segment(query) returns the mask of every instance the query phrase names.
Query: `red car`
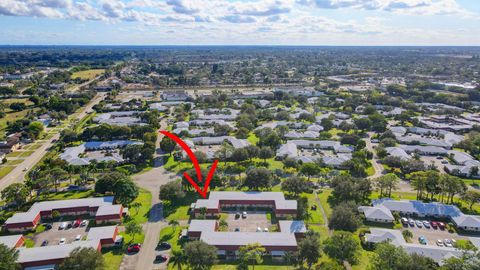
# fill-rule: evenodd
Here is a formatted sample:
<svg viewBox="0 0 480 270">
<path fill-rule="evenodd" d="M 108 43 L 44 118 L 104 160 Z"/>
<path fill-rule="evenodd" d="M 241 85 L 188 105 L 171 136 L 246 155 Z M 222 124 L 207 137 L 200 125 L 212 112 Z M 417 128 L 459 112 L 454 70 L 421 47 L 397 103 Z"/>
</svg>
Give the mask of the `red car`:
<svg viewBox="0 0 480 270">
<path fill-rule="evenodd" d="M 132 244 L 128 246 L 127 251 L 128 252 L 130 253 L 139 252 L 141 248 L 141 244 L 137 243 L 138 244 Z"/>
<path fill-rule="evenodd" d="M 73 225 L 74 228 L 79 227 L 82 221 L 81 219 L 77 219 Z"/>
<path fill-rule="evenodd" d="M 438 223 L 435 221 L 431 221 L 431 226 L 432 228 L 437 229 L 438 227 Z"/>
<path fill-rule="evenodd" d="M 445 223 L 441 222 L 438 222 L 438 225 L 441 230 L 444 230 L 445 228 Z"/>
</svg>

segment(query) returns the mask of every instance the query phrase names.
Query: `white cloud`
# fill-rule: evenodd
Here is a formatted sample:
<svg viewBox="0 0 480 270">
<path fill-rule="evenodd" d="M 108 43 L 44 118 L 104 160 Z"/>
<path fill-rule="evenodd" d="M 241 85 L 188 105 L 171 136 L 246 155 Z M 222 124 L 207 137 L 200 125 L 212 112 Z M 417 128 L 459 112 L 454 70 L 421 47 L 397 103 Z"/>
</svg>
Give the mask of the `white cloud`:
<svg viewBox="0 0 480 270">
<path fill-rule="evenodd" d="M 456 0 L 297 0 L 297 4 L 312 6 L 325 9 L 342 9 L 346 8 L 368 10 L 375 10 L 393 12 L 402 14 L 419 15 L 447 15 L 460 14 L 466 16 L 472 15 L 472 13 L 466 10 L 459 5 Z"/>
</svg>

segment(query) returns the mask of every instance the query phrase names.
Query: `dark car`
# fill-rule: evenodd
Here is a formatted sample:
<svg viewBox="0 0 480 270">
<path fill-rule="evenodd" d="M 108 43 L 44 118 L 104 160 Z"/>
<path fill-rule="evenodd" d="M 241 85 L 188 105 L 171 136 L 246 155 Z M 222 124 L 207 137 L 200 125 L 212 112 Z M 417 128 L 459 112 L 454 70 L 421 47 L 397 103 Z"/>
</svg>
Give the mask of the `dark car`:
<svg viewBox="0 0 480 270">
<path fill-rule="evenodd" d="M 67 227 L 65 228 L 69 229 L 73 227 L 73 222 L 68 222 L 67 225 Z"/>
<path fill-rule="evenodd" d="M 52 224 L 48 223 L 47 223 L 45 224 L 44 225 L 45 229 L 48 230 L 52 229 Z"/>
<path fill-rule="evenodd" d="M 157 255 L 155 258 L 154 263 L 162 263 L 167 261 L 168 259 L 169 258 L 165 255 Z"/>
<path fill-rule="evenodd" d="M 48 244 L 48 240 L 44 240 L 41 245 L 42 246 L 47 246 Z"/>
<path fill-rule="evenodd" d="M 170 244 L 167 242 L 161 242 L 160 244 L 159 242 L 156 248 L 156 250 L 167 250 L 171 248 L 171 244 Z"/>
<path fill-rule="evenodd" d="M 136 244 L 132 244 L 128 246 L 127 251 L 128 252 L 130 253 L 139 252 L 141 248 L 141 244 L 137 243 Z"/>
</svg>

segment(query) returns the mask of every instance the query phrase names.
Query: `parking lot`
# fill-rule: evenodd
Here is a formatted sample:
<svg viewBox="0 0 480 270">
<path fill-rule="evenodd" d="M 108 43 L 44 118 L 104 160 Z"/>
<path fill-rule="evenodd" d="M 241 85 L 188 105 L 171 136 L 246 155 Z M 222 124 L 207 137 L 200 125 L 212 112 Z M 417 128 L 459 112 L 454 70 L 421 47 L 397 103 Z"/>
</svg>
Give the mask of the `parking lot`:
<svg viewBox="0 0 480 270">
<path fill-rule="evenodd" d="M 437 240 L 441 240 L 443 241 L 446 239 L 452 240 L 451 239 L 457 240 L 464 239 L 468 241 L 469 237 L 464 235 L 460 235 L 454 232 L 452 233 L 445 229 L 441 229 L 437 227 L 436 229 L 431 226 L 428 228 L 423 225 L 420 227 L 416 225 L 413 226 L 409 225 L 404 225 L 403 230 L 407 229 L 411 231 L 413 235 L 412 240 L 413 243 L 420 244 L 419 237 L 423 236 L 425 238 L 428 245 L 437 245 Z M 419 220 L 418 218 L 414 220 Z M 423 221 L 425 220 L 420 220 Z"/>
<path fill-rule="evenodd" d="M 66 239 L 66 243 L 70 243 L 74 241 L 77 235 L 81 235 L 81 239 L 84 239 L 87 234 L 86 230 L 88 226 L 65 229 L 60 230 L 59 227 L 64 222 L 54 222 L 52 228 L 43 232 L 36 234 L 33 238 L 35 243 L 35 247 L 41 246 L 43 241 L 48 240 L 48 246 L 53 245 L 58 245 L 61 239 L 64 238 Z"/>
<path fill-rule="evenodd" d="M 235 217 L 237 212 L 227 212 L 228 216 L 226 220 L 228 223 L 228 230 L 233 232 L 237 228 L 242 232 L 255 232 L 259 226 L 262 230 L 266 228 L 270 228 L 272 224 L 267 218 L 267 212 L 263 211 L 247 211 L 247 217 L 242 219 L 241 214 L 239 218 Z M 239 212 L 240 214 L 243 212 Z"/>
</svg>

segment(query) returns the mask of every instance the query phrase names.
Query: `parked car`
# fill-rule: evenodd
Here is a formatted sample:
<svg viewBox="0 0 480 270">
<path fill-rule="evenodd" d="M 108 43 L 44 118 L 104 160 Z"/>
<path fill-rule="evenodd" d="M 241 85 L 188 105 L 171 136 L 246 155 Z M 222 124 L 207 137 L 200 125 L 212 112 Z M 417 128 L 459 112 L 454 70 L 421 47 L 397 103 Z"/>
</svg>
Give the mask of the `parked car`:
<svg viewBox="0 0 480 270">
<path fill-rule="evenodd" d="M 241 215 L 240 212 L 236 212 L 235 216 L 235 220 L 236 219 L 240 218 Z"/>
<path fill-rule="evenodd" d="M 82 236 L 79 234 L 80 235 L 76 235 L 75 240 L 76 241 L 80 241 Z"/>
<path fill-rule="evenodd" d="M 57 229 L 61 230 L 65 229 L 67 226 L 67 222 L 62 222 L 59 226 L 59 228 Z"/>
<path fill-rule="evenodd" d="M 52 224 L 48 223 L 46 223 L 45 225 L 44 223 L 45 230 L 49 230 L 52 229 Z"/>
<path fill-rule="evenodd" d="M 444 244 L 442 240 L 440 239 L 439 238 L 436 242 L 437 245 L 440 246 L 444 246 Z"/>
<path fill-rule="evenodd" d="M 262 232 L 262 231 L 261 227 L 257 227 L 256 232 Z"/>
<path fill-rule="evenodd" d="M 73 227 L 75 228 L 79 227 L 82 221 L 81 219 L 78 219 L 74 222 Z"/>
<path fill-rule="evenodd" d="M 441 222 L 438 222 L 438 227 L 442 230 L 444 230 L 446 226 L 445 227 L 445 223 Z"/>
<path fill-rule="evenodd" d="M 407 224 L 409 223 L 407 218 L 403 217 L 401 219 L 401 223 L 405 225 L 409 225 Z"/>
<path fill-rule="evenodd" d="M 157 244 L 156 250 L 167 250 L 171 248 L 171 247 L 170 243 L 166 242 L 161 242 Z"/>
<path fill-rule="evenodd" d="M 445 239 L 444 241 L 444 245 L 447 247 L 453 247 L 453 245 L 450 239 Z"/>
<path fill-rule="evenodd" d="M 73 227 L 73 222 L 67 222 L 66 230 L 67 229 L 69 229 Z"/>
<path fill-rule="evenodd" d="M 114 245 L 115 247 L 119 247 L 122 246 L 123 242 L 123 237 L 121 236 L 117 236 L 115 240 Z"/>
<path fill-rule="evenodd" d="M 49 242 L 47 241 L 49 240 L 44 240 L 41 244 L 41 246 L 47 246 Z"/>
<path fill-rule="evenodd" d="M 59 245 L 63 245 L 66 244 L 66 238 L 61 238 L 59 242 Z"/>
<path fill-rule="evenodd" d="M 264 228 L 264 232 L 269 232 L 269 229 L 268 228 Z"/>
<path fill-rule="evenodd" d="M 83 220 L 80 224 L 81 227 L 87 226 L 89 222 L 87 221 L 89 220 Z"/>
<path fill-rule="evenodd" d="M 167 261 L 168 259 L 169 258 L 165 255 L 157 255 L 155 258 L 154 263 L 162 263 Z"/>
<path fill-rule="evenodd" d="M 135 252 L 139 252 L 141 248 L 141 244 L 137 243 L 133 244 L 132 244 L 128 246 L 127 251 L 127 252 L 131 253 Z"/>
<path fill-rule="evenodd" d="M 409 218 L 408 221 L 408 222 L 411 227 L 415 226 L 415 221 L 413 219 Z"/>
<path fill-rule="evenodd" d="M 247 212 L 245 211 L 243 212 L 242 213 L 242 218 L 247 218 Z"/>
<path fill-rule="evenodd" d="M 437 229 L 438 227 L 438 223 L 435 221 L 431 221 L 431 226 L 433 229 Z"/>
<path fill-rule="evenodd" d="M 417 220 L 415 222 L 417 227 L 422 228 L 423 224 L 421 221 Z"/>
<path fill-rule="evenodd" d="M 456 247 L 456 240 L 455 239 L 451 239 L 451 242 L 454 247 Z"/>
<path fill-rule="evenodd" d="M 426 228 L 430 228 L 430 222 L 426 221 L 423 221 L 423 226 Z"/>
<path fill-rule="evenodd" d="M 420 236 L 418 239 L 419 243 L 423 245 L 426 245 L 427 244 L 427 240 L 424 236 Z"/>
<path fill-rule="evenodd" d="M 240 229 L 238 227 L 233 230 L 236 232 L 240 232 Z"/>
</svg>

